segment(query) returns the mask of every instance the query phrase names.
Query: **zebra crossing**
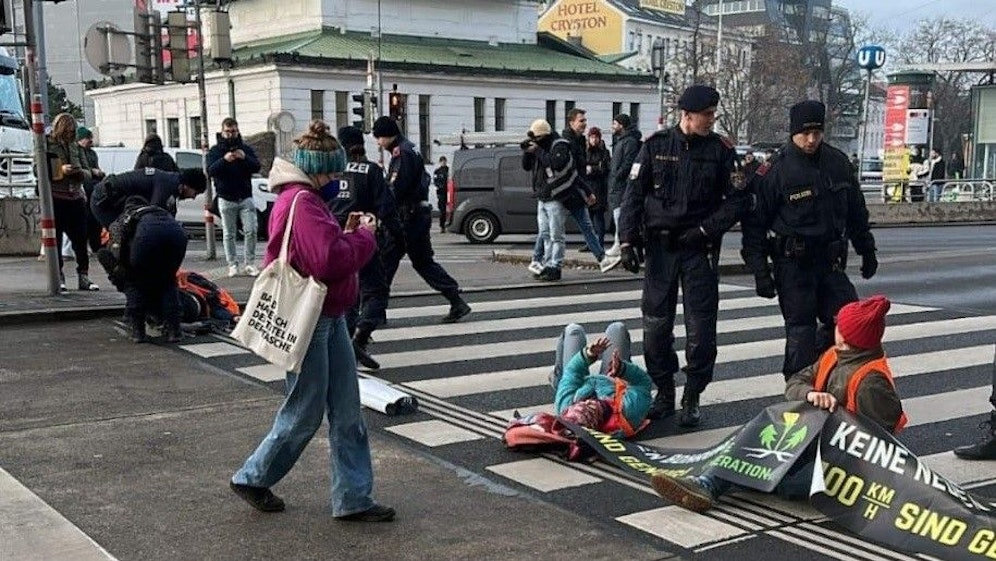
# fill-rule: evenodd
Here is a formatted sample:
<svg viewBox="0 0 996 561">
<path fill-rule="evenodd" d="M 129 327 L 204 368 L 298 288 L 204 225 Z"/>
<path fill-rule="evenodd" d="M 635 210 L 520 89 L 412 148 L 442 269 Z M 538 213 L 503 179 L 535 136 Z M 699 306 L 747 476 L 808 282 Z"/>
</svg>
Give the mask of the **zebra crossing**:
<svg viewBox="0 0 996 561">
<path fill-rule="evenodd" d="M 786 502 L 769 495 L 741 493 L 726 497 L 710 512 L 697 515 L 661 501 L 647 483 L 608 465 L 568 463 L 552 456 L 514 454 L 504 449 L 499 438 L 513 415 L 552 410 L 549 380 L 556 339 L 565 323 L 578 322 L 593 336 L 613 321 L 624 321 L 631 332 L 634 361 L 643 366 L 639 284 L 630 282 L 484 292 L 466 297 L 475 310 L 462 324 L 438 325 L 447 307 L 428 297 L 405 299 L 389 311 L 389 326 L 376 332 L 371 350 L 383 367 L 371 375 L 418 397 L 421 411 L 413 416 L 389 417 L 370 412 L 367 417 L 372 429 L 381 430 L 471 472 L 605 521 L 643 539 L 653 539 L 702 559 L 727 559 L 744 548 L 775 547 L 797 552 L 798 558 L 883 560 L 922 559 L 883 548 L 838 531 L 806 504 Z M 979 416 L 989 412 L 996 315 L 975 316 L 941 308 L 893 302 L 884 341 L 910 423 L 901 439 L 933 469 L 971 489 L 996 484 L 996 464 L 960 461 L 948 450 L 976 438 Z M 672 418 L 656 422 L 638 436 L 641 442 L 662 447 L 704 448 L 716 443 L 770 404 L 782 400 L 784 381 L 780 369 L 784 343 L 781 317 L 776 302 L 756 297 L 752 288 L 723 284 L 717 333 L 719 346 L 715 378 L 702 397 L 703 425 L 695 430 L 680 429 Z M 219 366 L 280 388 L 283 374 L 222 336 L 193 339 L 181 348 Z M 684 333 L 679 305 L 676 348 L 682 348 Z"/>
</svg>

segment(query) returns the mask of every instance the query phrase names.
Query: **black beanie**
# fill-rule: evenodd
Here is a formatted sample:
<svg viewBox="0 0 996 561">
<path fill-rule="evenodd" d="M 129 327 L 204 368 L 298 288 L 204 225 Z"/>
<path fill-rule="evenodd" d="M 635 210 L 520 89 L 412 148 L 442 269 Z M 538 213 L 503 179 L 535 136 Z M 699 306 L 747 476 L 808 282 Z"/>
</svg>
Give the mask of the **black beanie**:
<svg viewBox="0 0 996 561">
<path fill-rule="evenodd" d="M 710 107 L 719 105 L 720 95 L 717 90 L 709 86 L 703 85 L 694 85 L 685 89 L 680 98 L 678 104 L 680 109 L 690 112 L 701 112 Z"/>
<path fill-rule="evenodd" d="M 791 107 L 790 112 L 790 134 L 794 135 L 810 129 L 824 130 L 825 118 L 825 105 L 819 101 L 811 100 L 806 100 Z"/>
<path fill-rule="evenodd" d="M 372 130 L 374 138 L 391 137 L 400 136 L 400 130 L 396 122 L 388 116 L 381 116 L 374 122 Z"/>
<path fill-rule="evenodd" d="M 624 113 L 620 113 L 612 119 L 617 122 L 624 128 L 629 128 L 632 123 L 631 117 Z"/>
<path fill-rule="evenodd" d="M 344 126 L 339 129 L 337 133 L 338 140 L 344 147 L 348 148 L 359 145 L 361 146 L 365 144 L 362 130 L 356 127 L 350 126 Z"/>
<path fill-rule="evenodd" d="M 180 170 L 179 177 L 179 184 L 192 188 L 198 194 L 203 193 L 206 189 L 206 178 L 201 168 L 188 168 Z"/>
</svg>

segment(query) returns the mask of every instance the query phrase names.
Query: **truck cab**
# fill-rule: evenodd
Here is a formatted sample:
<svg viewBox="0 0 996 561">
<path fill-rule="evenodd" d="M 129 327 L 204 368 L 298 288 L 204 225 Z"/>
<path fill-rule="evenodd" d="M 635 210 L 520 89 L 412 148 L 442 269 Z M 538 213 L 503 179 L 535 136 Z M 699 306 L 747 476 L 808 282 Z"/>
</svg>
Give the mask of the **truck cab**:
<svg viewBox="0 0 996 561">
<path fill-rule="evenodd" d="M 31 198 L 36 196 L 37 179 L 34 172 L 33 147 L 33 137 L 23 103 L 21 85 L 18 78 L 19 62 L 0 46 L 0 198 Z"/>
</svg>

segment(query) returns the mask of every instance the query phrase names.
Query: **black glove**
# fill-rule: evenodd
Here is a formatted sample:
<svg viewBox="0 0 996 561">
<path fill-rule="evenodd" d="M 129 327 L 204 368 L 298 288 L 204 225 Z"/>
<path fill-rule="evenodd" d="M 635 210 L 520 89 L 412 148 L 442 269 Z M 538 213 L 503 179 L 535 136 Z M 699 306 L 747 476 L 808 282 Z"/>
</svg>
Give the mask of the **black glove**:
<svg viewBox="0 0 996 561">
<path fill-rule="evenodd" d="M 758 296 L 770 299 L 776 297 L 776 286 L 773 277 L 769 274 L 755 275 L 756 292 Z"/>
<path fill-rule="evenodd" d="M 621 250 L 622 264 L 625 269 L 635 274 L 639 274 L 640 270 L 640 266 L 643 260 L 642 252 L 640 246 L 628 245 L 622 247 Z"/>
<path fill-rule="evenodd" d="M 876 274 L 878 266 L 878 262 L 874 252 L 869 252 L 862 255 L 861 274 L 862 278 L 866 279 L 870 279 Z"/>
<path fill-rule="evenodd" d="M 683 231 L 679 237 L 678 241 L 681 246 L 688 248 L 705 248 L 709 240 L 701 227 L 693 227 Z"/>
</svg>

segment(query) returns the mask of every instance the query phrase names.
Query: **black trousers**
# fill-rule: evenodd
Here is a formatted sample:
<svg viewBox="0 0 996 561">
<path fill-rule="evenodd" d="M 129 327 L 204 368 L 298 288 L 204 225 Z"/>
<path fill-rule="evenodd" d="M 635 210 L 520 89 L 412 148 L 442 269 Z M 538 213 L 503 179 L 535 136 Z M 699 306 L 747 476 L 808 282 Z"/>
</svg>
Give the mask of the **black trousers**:
<svg viewBox="0 0 996 561">
<path fill-rule="evenodd" d="M 91 206 L 88 202 L 85 204 L 86 218 L 86 236 L 87 242 L 92 252 L 96 253 L 101 246 L 101 235 L 102 227 L 92 210 Z M 91 200 L 95 182 L 88 185 L 83 185 L 87 196 L 87 201 Z"/>
<path fill-rule="evenodd" d="M 402 224 L 405 240 L 401 243 L 390 243 L 383 253 L 384 277 L 389 287 L 392 283 L 402 258 L 408 256 L 415 270 L 430 287 L 439 292 L 452 302 L 459 297 L 459 284 L 435 261 L 430 236 L 430 230 L 432 222 L 430 207 L 418 207 L 413 213 L 402 212 Z M 382 304 L 386 311 L 387 301 Z"/>
<path fill-rule="evenodd" d="M 686 330 L 685 352 L 687 365 L 684 369 L 687 378 L 686 391 L 701 393 L 712 380 L 717 351 L 716 329 L 719 299 L 718 288 L 718 253 L 701 250 L 666 248 L 661 241 L 651 240 L 646 249 L 646 261 L 642 303 L 644 334 L 644 354 L 648 373 L 660 390 L 666 395 L 673 396 L 675 391 L 674 375 L 679 369 L 678 357 L 674 349 L 674 329 L 679 284 L 682 290 L 683 317 Z"/>
<path fill-rule="evenodd" d="M 86 203 L 85 199 L 69 200 L 57 199 L 53 200 L 57 246 L 56 250 L 58 255 L 60 273 L 63 267 L 62 248 L 62 238 L 64 233 L 69 239 L 76 258 L 76 269 L 78 274 L 89 274 L 89 257 L 87 249 L 86 211 Z"/>
<path fill-rule="evenodd" d="M 357 303 L 346 314 L 347 327 L 351 336 L 358 329 L 371 333 L 376 329 L 386 324 L 386 309 L 388 304 L 390 292 L 390 286 L 386 278 L 382 259 L 384 243 L 378 242 L 378 250 L 367 264 L 359 271 L 359 281 L 360 289 Z"/>
<path fill-rule="evenodd" d="M 148 314 L 156 315 L 166 326 L 178 326 L 180 321 L 180 308 L 176 277 L 176 273 L 183 261 L 187 246 L 187 237 L 181 225 L 170 218 L 160 220 L 149 217 L 140 221 L 131 242 L 129 254 L 129 272 L 123 292 L 126 296 L 126 312 L 131 321 L 144 321 Z"/>
<path fill-rule="evenodd" d="M 437 209 L 439 213 L 439 225 L 441 230 L 445 228 L 447 219 L 446 213 L 447 211 L 447 198 L 448 196 L 446 191 L 437 191 Z"/>
<path fill-rule="evenodd" d="M 858 300 L 857 292 L 844 271 L 834 269 L 828 261 L 818 259 L 808 262 L 790 258 L 781 258 L 774 262 L 774 273 L 780 309 L 785 322 L 786 339 L 783 372 L 786 380 L 793 374 L 814 363 L 820 355 L 834 343 L 835 319 L 837 313 L 845 304 Z"/>
</svg>

